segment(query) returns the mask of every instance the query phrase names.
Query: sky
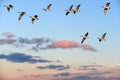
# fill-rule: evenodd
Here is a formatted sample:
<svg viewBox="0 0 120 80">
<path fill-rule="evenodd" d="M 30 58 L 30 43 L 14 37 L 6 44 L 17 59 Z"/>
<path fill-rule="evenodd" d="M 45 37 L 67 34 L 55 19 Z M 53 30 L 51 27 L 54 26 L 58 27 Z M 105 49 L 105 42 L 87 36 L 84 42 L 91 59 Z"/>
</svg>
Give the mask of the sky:
<svg viewBox="0 0 120 80">
<path fill-rule="evenodd" d="M 89 0 L 35 0 L 0 0 L 0 64 L 0 80 L 41 80 L 39 79 L 48 80 L 120 80 L 120 54 L 119 45 L 120 37 L 118 36 L 120 33 L 119 23 L 120 21 L 120 9 L 119 11 L 120 4 L 120 0 L 99 0 L 101 1 L 93 0 L 91 1 Z M 74 10 L 80 3 L 80 11 L 75 14 L 71 13 L 66 16 L 66 11 L 72 4 Z M 103 6 L 108 2 L 110 2 L 110 9 L 108 10 L 106 15 L 104 15 L 104 9 L 100 7 Z M 34 24 L 32 25 L 30 16 L 34 15 L 38 15 L 39 20 L 35 20 Z M 88 32 L 89 33 L 88 38 L 81 45 L 82 35 Z M 96 37 L 101 37 L 104 33 L 108 33 L 105 38 L 107 40 L 100 42 Z M 23 11 L 27 13 L 20 19 L 22 20 L 18 20 L 19 13 L 17 13 Z M 42 9 L 51 3 L 52 5 L 49 12 Z M 8 12 L 5 5 L 13 4 L 13 8 Z"/>
</svg>

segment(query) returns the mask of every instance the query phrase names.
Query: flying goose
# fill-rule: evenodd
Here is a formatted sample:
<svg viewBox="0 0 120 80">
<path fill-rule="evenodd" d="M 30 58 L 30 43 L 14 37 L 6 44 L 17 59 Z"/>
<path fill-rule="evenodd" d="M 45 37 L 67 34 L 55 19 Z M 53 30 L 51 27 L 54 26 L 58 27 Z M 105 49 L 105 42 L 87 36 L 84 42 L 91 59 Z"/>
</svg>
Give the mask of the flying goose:
<svg viewBox="0 0 120 80">
<path fill-rule="evenodd" d="M 110 3 L 109 2 L 105 4 L 107 5 L 101 6 L 102 7 L 104 8 L 104 15 L 106 15 L 108 9 L 110 9 Z"/>
<path fill-rule="evenodd" d="M 19 20 L 27 13 L 25 12 L 18 12 L 19 14 L 18 20 Z"/>
<path fill-rule="evenodd" d="M 79 5 L 81 4 L 77 5 L 75 10 L 73 10 L 74 14 L 77 12 L 79 12 L 79 7 L 82 5 Z"/>
<path fill-rule="evenodd" d="M 67 11 L 66 9 L 66 17 L 71 11 L 72 13 L 72 9 L 73 5 L 71 5 Z"/>
<path fill-rule="evenodd" d="M 82 43 L 87 39 L 88 39 L 88 33 L 89 35 L 88 31 L 84 36 L 81 36 L 82 38 L 81 44 Z"/>
<path fill-rule="evenodd" d="M 102 38 L 98 38 L 100 43 L 102 41 L 104 40 L 105 42 L 105 37 L 107 33 L 105 33 L 100 37 Z"/>
<path fill-rule="evenodd" d="M 50 11 L 50 6 L 51 8 L 52 4 L 50 4 L 45 8 L 42 10 L 49 11 Z"/>
<path fill-rule="evenodd" d="M 32 23 L 33 25 L 34 23 L 34 21 L 39 19 L 38 16 L 39 15 L 35 15 L 31 17 L 30 16 Z"/>
<path fill-rule="evenodd" d="M 10 11 L 13 7 L 13 5 L 9 4 L 10 5 L 5 5 L 5 6 L 7 9 L 9 13 Z"/>
</svg>

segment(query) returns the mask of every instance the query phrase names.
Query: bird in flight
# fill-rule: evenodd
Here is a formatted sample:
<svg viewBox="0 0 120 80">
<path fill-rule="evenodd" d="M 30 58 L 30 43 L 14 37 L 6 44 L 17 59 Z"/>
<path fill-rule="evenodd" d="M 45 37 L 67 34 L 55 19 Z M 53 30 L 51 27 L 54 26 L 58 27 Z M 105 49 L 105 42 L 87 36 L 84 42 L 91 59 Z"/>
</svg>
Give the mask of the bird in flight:
<svg viewBox="0 0 120 80">
<path fill-rule="evenodd" d="M 81 36 L 82 38 L 81 44 L 82 43 L 87 39 L 88 39 L 88 33 L 89 35 L 88 31 L 87 34 L 86 32 L 84 36 Z"/>
<path fill-rule="evenodd" d="M 34 23 L 34 21 L 39 19 L 38 16 L 39 15 L 35 15 L 31 17 L 30 16 L 32 23 L 33 25 Z"/>
<path fill-rule="evenodd" d="M 104 9 L 104 15 L 106 15 L 108 9 L 109 11 L 110 7 L 110 2 L 106 3 L 106 5 L 100 7 L 103 7 Z"/>
<path fill-rule="evenodd" d="M 25 12 L 18 12 L 19 14 L 18 20 L 22 20 L 20 19 L 27 13 Z"/>
<path fill-rule="evenodd" d="M 104 41 L 106 40 L 105 37 L 107 33 L 105 33 L 100 37 L 102 38 L 98 38 L 100 43 L 101 41 L 105 40 Z"/>
<path fill-rule="evenodd" d="M 75 10 L 73 10 L 74 14 L 77 12 L 80 12 L 79 7 L 82 5 L 78 4 L 80 5 L 77 5 Z"/>
<path fill-rule="evenodd" d="M 52 4 L 50 4 L 45 8 L 42 10 L 49 11 L 50 11 L 50 6 L 51 8 Z"/>
<path fill-rule="evenodd" d="M 66 17 L 71 11 L 72 13 L 72 9 L 73 5 L 71 5 L 67 11 L 66 9 Z"/>
<path fill-rule="evenodd" d="M 10 11 L 13 7 L 13 5 L 9 4 L 10 5 L 5 5 L 5 6 L 7 9 L 9 13 Z"/>
</svg>

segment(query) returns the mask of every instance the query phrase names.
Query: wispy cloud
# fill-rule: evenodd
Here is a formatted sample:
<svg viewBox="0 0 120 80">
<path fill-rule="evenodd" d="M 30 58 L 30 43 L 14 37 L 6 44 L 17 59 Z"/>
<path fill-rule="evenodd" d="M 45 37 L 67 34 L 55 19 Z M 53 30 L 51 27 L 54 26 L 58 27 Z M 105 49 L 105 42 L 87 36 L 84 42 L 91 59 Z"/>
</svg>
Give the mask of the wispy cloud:
<svg viewBox="0 0 120 80">
<path fill-rule="evenodd" d="M 90 45 L 86 44 L 81 44 L 75 41 L 65 40 L 57 41 L 53 41 L 53 39 L 42 37 L 37 37 L 30 39 L 21 37 L 16 39 L 11 39 L 16 36 L 14 34 L 10 32 L 7 32 L 0 35 L 6 36 L 5 37 L 5 39 L 0 39 L 0 45 L 5 45 L 5 44 L 9 45 L 13 45 L 14 47 L 18 48 L 22 47 L 21 48 L 29 47 L 27 49 L 31 51 L 39 52 L 40 50 L 53 49 L 58 49 L 56 48 L 64 49 L 79 48 L 84 49 L 82 50 L 95 52 L 98 50 L 96 49 Z"/>
<path fill-rule="evenodd" d="M 61 65 L 50 65 L 46 66 L 42 67 L 44 66 L 38 66 L 35 68 L 42 69 L 48 69 L 59 70 L 63 70 L 70 69 L 70 66 L 68 64 L 67 66 Z"/>
<path fill-rule="evenodd" d="M 6 38 L 12 38 L 16 36 L 11 32 L 7 32 L 0 34 Z"/>
<path fill-rule="evenodd" d="M 29 39 L 20 37 L 20 38 L 17 39 L 18 43 L 25 44 L 41 44 L 42 45 L 44 43 L 48 43 L 52 41 L 53 40 L 51 40 L 48 38 L 42 38 L 44 37 L 40 38 L 35 38 Z"/>
<path fill-rule="evenodd" d="M 92 65 L 80 65 L 83 66 L 95 67 L 98 69 L 97 70 L 87 71 L 83 72 L 81 71 L 74 73 L 72 72 L 74 71 L 64 72 L 64 70 L 62 71 L 57 71 L 58 73 L 53 74 L 49 73 L 45 74 L 38 74 L 34 73 L 36 74 L 32 73 L 34 74 L 23 75 L 22 79 L 21 78 L 20 76 L 17 80 L 34 80 L 34 79 L 37 80 L 41 79 L 48 80 L 120 80 L 120 75 L 119 77 L 120 73 L 120 67 L 118 66 L 107 67 L 95 64 L 90 64 Z M 15 79 L 11 79 L 9 80 L 13 80 Z M 102 68 L 100 69 L 97 68 Z M 56 71 L 56 68 L 55 69 Z"/>
<path fill-rule="evenodd" d="M 59 79 L 53 79 L 56 80 L 119 80 L 119 78 L 112 77 L 108 77 L 107 79 L 107 77 L 99 76 L 91 77 L 93 76 L 83 75 L 78 75 L 71 78 L 67 78 Z"/>
<path fill-rule="evenodd" d="M 15 71 L 20 71 L 20 72 L 25 70 L 22 69 L 18 69 Z"/>
<path fill-rule="evenodd" d="M 41 58 L 37 59 L 34 57 L 30 55 L 27 55 L 23 53 L 10 53 L 9 55 L 1 54 L 0 55 L 0 59 L 4 59 L 11 62 L 16 63 L 23 63 L 27 62 L 28 63 L 32 63 L 33 64 L 39 62 L 44 63 L 48 62 L 46 63 L 50 62 L 54 62 L 53 61 L 42 59 Z"/>
<path fill-rule="evenodd" d="M 81 44 L 80 47 L 81 48 L 86 51 L 91 51 L 96 52 L 98 50 L 93 47 L 87 44 Z"/>
<path fill-rule="evenodd" d="M 57 77 L 61 76 L 59 77 L 63 76 L 61 77 L 70 76 L 70 73 L 66 72 L 62 72 L 64 73 L 58 73 L 53 76 Z"/>
<path fill-rule="evenodd" d="M 0 45 L 11 44 L 15 43 L 17 41 L 14 39 L 0 39 Z"/>
<path fill-rule="evenodd" d="M 113 72 L 110 70 L 105 70 L 101 71 L 96 69 L 96 70 L 88 72 L 89 73 L 85 73 L 85 75 L 94 76 L 99 76 L 102 75 L 100 76 L 107 74 L 111 74 Z"/>
<path fill-rule="evenodd" d="M 90 65 L 85 65 L 79 66 L 81 67 L 77 70 L 97 70 L 97 68 L 100 68 L 104 66 L 101 65 L 94 64 Z"/>
<path fill-rule="evenodd" d="M 87 44 L 80 44 L 74 41 L 64 40 L 61 41 L 57 41 L 53 42 L 45 47 L 44 48 L 42 47 L 39 49 L 54 49 L 58 48 L 63 49 L 76 48 L 81 48 L 86 51 L 90 51 L 95 52 L 98 50 L 93 47 Z"/>
</svg>

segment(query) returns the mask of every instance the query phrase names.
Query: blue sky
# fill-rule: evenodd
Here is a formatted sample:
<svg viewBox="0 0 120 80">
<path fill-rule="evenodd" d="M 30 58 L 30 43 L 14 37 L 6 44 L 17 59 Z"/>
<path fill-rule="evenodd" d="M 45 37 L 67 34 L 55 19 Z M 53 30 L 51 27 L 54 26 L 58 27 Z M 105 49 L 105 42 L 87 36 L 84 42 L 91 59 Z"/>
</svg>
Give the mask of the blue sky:
<svg viewBox="0 0 120 80">
<path fill-rule="evenodd" d="M 4 1 L 2 5 L 0 6 L 11 4 L 15 5 L 14 6 L 14 10 L 13 8 L 9 14 L 5 8 L 6 7 L 2 7 L 2 14 L 0 21 L 3 26 L 0 27 L 2 27 L 1 32 L 3 32 L 7 31 L 15 33 L 21 36 L 28 36 L 28 34 L 30 34 L 29 37 L 35 36 L 45 36 L 58 39 L 63 39 L 67 38 L 72 40 L 76 40 L 79 41 L 79 35 L 86 33 L 84 32 L 88 32 L 92 35 L 95 36 L 99 35 L 98 36 L 105 32 L 110 33 L 110 35 L 115 35 L 117 33 L 119 20 L 119 14 L 120 12 L 118 10 L 119 4 L 118 6 L 117 0 L 112 2 L 110 0 L 106 1 L 102 0 L 103 1 L 95 1 L 97 0 L 91 1 L 72 1 L 74 0 L 68 1 L 57 1 L 53 0 L 49 1 L 32 1 L 30 2 L 29 0 L 27 1 L 15 1 L 9 0 L 11 1 Z M 75 14 L 77 15 L 71 14 L 67 16 L 66 17 L 65 12 L 64 10 L 68 9 L 68 7 L 72 4 L 73 4 L 75 9 L 75 7 L 76 5 L 81 4 L 80 13 Z M 107 2 L 111 2 L 111 8 L 108 12 L 106 16 L 104 16 L 103 11 L 103 10 L 100 6 L 104 5 Z M 30 20 L 29 17 L 30 16 L 34 15 L 35 14 L 39 15 L 39 20 L 34 23 L 36 24 L 32 25 Z M 25 15 L 23 19 L 20 21 L 17 20 L 18 16 L 17 10 L 18 11 L 26 11 L 27 15 Z M 46 12 L 42 11 L 42 7 L 43 8 L 50 3 L 52 3 L 51 11 L 50 12 Z M 113 33 L 113 30 L 117 30 L 115 31 Z M 7 25 L 6 23 L 7 21 Z M 116 36 L 112 36 L 114 37 Z M 27 34 L 24 34 L 25 33 Z M 73 35 L 75 36 L 72 36 Z"/>
<path fill-rule="evenodd" d="M 119 6 L 120 2 L 119 0 L 99 0 L 101 1 L 94 0 L 90 1 L 90 0 L 41 0 L 34 1 L 36 0 L 1 0 L 0 3 L 0 40 L 5 39 L 6 41 L 6 35 L 2 35 L 3 33 L 10 32 L 8 35 L 15 35 L 15 37 L 10 38 L 15 40 L 18 42 L 12 42 L 14 43 L 18 43 L 20 44 L 24 42 L 24 41 L 20 43 L 19 38 L 26 39 L 29 43 L 25 42 L 25 44 L 22 44 L 22 47 L 15 48 L 14 44 L 9 43 L 11 44 L 0 45 L 1 50 L 0 51 L 0 60 L 2 60 L 3 64 L 5 60 L 10 62 L 5 62 L 6 63 L 15 63 L 13 62 L 15 61 L 11 62 L 12 61 L 6 57 L 5 56 L 3 61 L 2 54 L 6 56 L 11 56 L 13 59 L 12 53 L 22 53 L 24 54 L 19 54 L 28 57 L 28 55 L 43 57 L 43 60 L 50 60 L 55 61 L 59 60 L 63 63 L 47 63 L 50 65 L 54 64 L 57 65 L 57 64 L 64 65 L 69 65 L 73 66 L 73 69 L 76 68 L 81 65 L 96 64 L 106 66 L 115 66 L 120 64 L 120 53 L 119 48 L 120 42 L 119 44 L 120 38 L 119 36 L 120 32 L 120 23 L 119 25 L 120 19 L 120 9 L 119 11 L 120 4 Z M 76 13 L 75 16 L 72 12 L 67 17 L 65 14 L 70 5 L 73 5 L 73 9 L 75 9 L 75 7 L 79 4 L 81 4 L 80 8 L 80 12 Z M 86 34 L 84 33 L 89 32 L 89 39 L 88 39 L 84 42 L 85 48 L 84 46 L 80 46 L 80 43 L 82 38 L 80 36 Z M 110 6 L 111 8 L 112 9 L 108 10 L 107 15 L 104 15 L 104 10 L 100 7 L 106 4 L 108 2 L 110 2 Z M 106 41 L 100 42 L 98 41 L 97 37 L 102 37 L 100 36 L 106 32 L 107 33 L 106 37 Z M 33 51 L 29 50 L 33 47 L 37 46 L 40 43 L 38 42 L 42 43 L 42 46 L 38 52 Z M 26 11 L 26 16 L 25 14 L 19 22 L 18 20 L 18 11 Z M 46 6 L 52 2 L 51 11 L 47 12 L 43 11 L 42 9 L 46 7 Z M 39 20 L 36 20 L 32 25 L 31 20 L 29 17 L 34 15 L 38 15 Z M 15 7 L 9 12 L 7 11 L 6 7 L 3 6 L 9 4 L 11 4 Z M 75 44 L 75 46 L 71 48 L 69 48 L 61 45 L 67 45 L 64 43 L 70 43 Z M 31 65 L 36 67 L 39 66 L 38 63 L 33 64 L 35 65 Z M 29 63 L 29 62 L 28 63 L 24 63 L 27 67 Z M 43 68 L 46 65 L 48 68 L 48 64 L 44 64 Z M 37 42 L 37 38 L 39 38 L 39 40 L 43 40 Z M 86 46 L 90 48 L 87 51 Z M 47 44 L 46 40 L 50 41 Z M 15 65 L 18 66 L 15 64 L 11 64 L 11 66 Z M 24 68 L 22 68 L 26 70 L 28 69 Z M 24 61 L 22 62 L 26 62 L 28 61 Z M 35 40 L 36 42 L 32 41 Z M 29 69 L 33 69 L 33 67 L 32 68 Z"/>
<path fill-rule="evenodd" d="M 95 1 L 97 0 L 91 1 L 76 1 L 72 0 L 68 1 L 57 1 L 53 0 L 49 1 L 28 1 L 30 0 L 22 1 L 15 1 L 11 0 L 7 1 L 2 1 L 1 7 L 0 9 L 2 10 L 1 15 L 0 21 L 1 27 L 1 34 L 5 32 L 11 32 L 17 36 L 15 38 L 21 37 L 25 37 L 29 39 L 36 37 L 47 37 L 57 41 L 66 40 L 75 41 L 79 43 L 80 43 L 81 39 L 81 37 L 79 37 L 87 32 L 89 32 L 89 38 L 90 39 L 86 40 L 86 44 L 89 44 L 97 48 L 98 50 L 98 53 L 102 53 L 99 50 L 100 50 L 106 55 L 105 53 L 111 53 L 111 55 L 117 54 L 118 56 L 119 50 L 119 45 L 118 45 L 120 38 L 118 37 L 119 31 L 119 18 L 120 20 L 119 14 L 120 12 L 118 8 L 119 8 L 118 0 L 114 1 L 110 0 L 104 1 L 105 0 L 99 1 Z M 75 15 L 71 13 L 67 16 L 64 14 L 66 13 L 65 11 L 71 4 L 73 4 L 73 8 L 77 7 L 75 6 L 81 3 L 80 12 L 76 14 Z M 104 5 L 106 2 L 110 2 L 111 4 L 111 8 L 112 9 L 108 10 L 106 17 L 103 13 L 103 9 L 100 6 Z M 98 42 L 96 38 L 100 36 L 105 32 L 108 33 L 106 37 L 107 38 L 105 42 L 99 43 Z M 31 24 L 31 20 L 30 20 L 29 16 L 34 16 L 32 15 L 36 14 L 39 16 L 39 20 L 35 21 L 35 23 L 33 24 Z M 18 16 L 18 11 L 25 11 L 26 13 L 26 15 L 19 21 L 17 20 Z M 13 4 L 14 7 L 9 14 L 4 6 L 9 4 Z M 42 10 L 45 7 L 50 3 L 52 3 L 51 10 L 50 12 L 46 12 Z M 3 36 L 0 37 L 3 38 Z"/>
</svg>

